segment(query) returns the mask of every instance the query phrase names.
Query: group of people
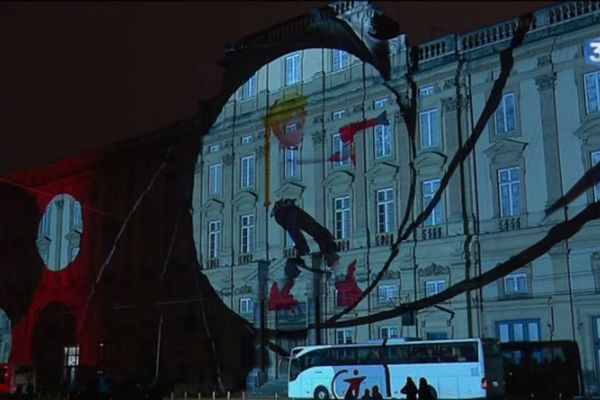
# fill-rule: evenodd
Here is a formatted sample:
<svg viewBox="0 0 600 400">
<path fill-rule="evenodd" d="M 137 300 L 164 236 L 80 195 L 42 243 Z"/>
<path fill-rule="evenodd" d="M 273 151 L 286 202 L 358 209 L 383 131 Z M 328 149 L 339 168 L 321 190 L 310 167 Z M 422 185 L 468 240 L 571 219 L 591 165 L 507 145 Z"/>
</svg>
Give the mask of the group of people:
<svg viewBox="0 0 600 400">
<path fill-rule="evenodd" d="M 427 382 L 426 378 L 422 377 L 419 380 L 419 386 L 418 388 L 411 377 L 407 377 L 405 386 L 401 389 L 401 393 L 406 395 L 406 400 L 437 400 L 437 396 L 435 391 Z"/>
<path fill-rule="evenodd" d="M 365 389 L 364 396 L 363 394 L 362 400 L 383 400 L 383 396 L 381 394 L 377 385 L 374 385 L 371 390 L 371 392 L 369 389 Z"/>
</svg>

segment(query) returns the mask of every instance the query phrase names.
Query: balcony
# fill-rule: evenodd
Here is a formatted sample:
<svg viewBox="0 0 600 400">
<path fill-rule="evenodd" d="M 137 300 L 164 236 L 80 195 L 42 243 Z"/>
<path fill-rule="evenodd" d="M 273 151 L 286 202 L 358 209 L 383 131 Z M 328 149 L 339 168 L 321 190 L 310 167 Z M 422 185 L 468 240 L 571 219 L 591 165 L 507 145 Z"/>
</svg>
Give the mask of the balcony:
<svg viewBox="0 0 600 400">
<path fill-rule="evenodd" d="M 336 251 L 339 252 L 346 251 L 350 250 L 350 244 L 349 240 L 345 239 L 340 239 L 342 240 L 337 240 L 335 241 L 336 245 Z"/>
<path fill-rule="evenodd" d="M 238 258 L 238 264 L 240 265 L 244 265 L 248 264 L 252 262 L 253 256 L 251 253 L 242 253 L 244 254 L 240 254 Z"/>
<path fill-rule="evenodd" d="M 208 258 L 205 265 L 205 269 L 214 269 L 219 268 L 219 258 Z"/>
<path fill-rule="evenodd" d="M 426 227 L 422 228 L 422 240 L 431 240 L 438 239 L 442 238 L 442 227 L 440 226 L 432 226 L 430 227 Z"/>
<path fill-rule="evenodd" d="M 515 216 L 511 216 L 507 217 L 504 217 L 499 220 L 499 226 L 498 228 L 500 232 L 504 232 L 520 230 L 522 227 L 521 221 L 521 217 Z"/>
<path fill-rule="evenodd" d="M 283 253 L 284 258 L 293 258 L 297 257 L 297 253 L 295 248 L 293 247 L 287 247 L 289 248 L 284 248 Z"/>
<path fill-rule="evenodd" d="M 381 233 L 383 234 L 378 234 L 375 239 L 376 246 L 390 246 L 393 244 L 394 240 L 394 234 L 392 233 Z"/>
</svg>

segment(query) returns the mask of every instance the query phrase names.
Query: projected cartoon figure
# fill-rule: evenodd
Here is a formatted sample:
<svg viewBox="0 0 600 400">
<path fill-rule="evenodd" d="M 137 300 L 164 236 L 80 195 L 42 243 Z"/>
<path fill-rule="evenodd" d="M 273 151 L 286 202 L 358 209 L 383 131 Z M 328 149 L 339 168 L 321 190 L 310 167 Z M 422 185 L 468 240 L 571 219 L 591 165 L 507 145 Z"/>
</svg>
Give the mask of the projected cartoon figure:
<svg viewBox="0 0 600 400">
<path fill-rule="evenodd" d="M 272 285 L 268 302 L 268 310 L 287 310 L 295 307 L 298 303 L 291 293 L 295 280 L 299 276 L 301 268 L 317 272 L 307 267 L 301 257 L 311 253 L 302 231 L 310 235 L 316 241 L 329 269 L 328 273 L 334 275 L 337 289 L 344 295 L 346 290 L 351 289 L 352 293 L 345 297 L 355 298 L 357 288 L 360 296 L 360 290 L 357 285 L 347 285 L 348 278 L 353 279 L 355 266 L 350 274 L 345 275 L 339 266 L 340 258 L 336 250 L 336 245 L 333 235 L 310 215 L 296 205 L 293 200 L 284 198 L 274 204 L 271 215 L 276 221 L 290 236 L 293 240 L 297 256 L 286 260 L 283 279 L 280 284 L 276 282 Z M 291 94 L 274 103 L 270 108 L 265 119 L 265 142 L 267 149 L 271 131 L 279 141 L 280 149 L 296 148 L 301 144 L 303 137 L 303 129 L 306 118 L 305 106 L 307 102 L 305 97 L 297 94 Z M 346 138 L 351 142 L 357 128 L 346 133 Z M 266 170 L 266 181 L 268 186 L 269 178 L 269 166 Z M 356 264 L 356 260 L 349 266 L 348 271 Z"/>
<path fill-rule="evenodd" d="M 281 149 L 289 148 L 290 149 L 296 149 L 302 141 L 303 137 L 303 129 L 306 118 L 306 113 L 305 108 L 307 104 L 306 97 L 295 93 L 283 97 L 281 100 L 276 100 L 270 108 L 267 116 L 265 120 L 265 124 L 273 133 L 278 140 Z"/>
<path fill-rule="evenodd" d="M 351 159 L 353 166 L 356 166 L 356 156 L 354 142 L 355 136 L 360 133 L 363 133 L 366 129 L 374 127 L 378 125 L 389 125 L 389 121 L 385 110 L 380 115 L 375 118 L 364 120 L 361 122 L 353 123 L 342 126 L 339 131 L 341 143 L 341 151 L 334 152 L 326 161 L 339 162 Z M 322 160 L 318 160 L 302 160 L 301 163 L 305 164 L 322 162 Z"/>
<path fill-rule="evenodd" d="M 389 120 L 388 122 L 386 111 L 383 111 L 378 117 L 360 122 L 346 125 L 339 129 L 342 145 L 342 155 L 337 152 L 331 157 L 337 156 L 340 159 L 334 161 L 339 161 L 347 159 L 349 156 L 352 161 L 353 165 L 356 165 L 356 160 L 354 142 L 355 135 L 369 128 L 379 125 L 389 125 Z M 347 149 L 345 153 L 343 149 Z"/>
</svg>

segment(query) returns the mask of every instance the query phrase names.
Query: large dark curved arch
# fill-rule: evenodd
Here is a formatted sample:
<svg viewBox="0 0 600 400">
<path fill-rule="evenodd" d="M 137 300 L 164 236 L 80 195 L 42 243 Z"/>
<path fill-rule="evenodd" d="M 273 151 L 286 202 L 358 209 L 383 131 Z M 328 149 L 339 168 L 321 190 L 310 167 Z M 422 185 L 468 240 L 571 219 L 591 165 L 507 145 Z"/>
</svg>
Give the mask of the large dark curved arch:
<svg viewBox="0 0 600 400">
<path fill-rule="evenodd" d="M 44 265 L 38 254 L 36 243 L 38 232 L 38 225 L 41 215 L 36 200 L 30 194 L 15 186 L 0 183 L 0 306 L 11 320 L 15 324 L 26 314 L 43 271 Z"/>
</svg>

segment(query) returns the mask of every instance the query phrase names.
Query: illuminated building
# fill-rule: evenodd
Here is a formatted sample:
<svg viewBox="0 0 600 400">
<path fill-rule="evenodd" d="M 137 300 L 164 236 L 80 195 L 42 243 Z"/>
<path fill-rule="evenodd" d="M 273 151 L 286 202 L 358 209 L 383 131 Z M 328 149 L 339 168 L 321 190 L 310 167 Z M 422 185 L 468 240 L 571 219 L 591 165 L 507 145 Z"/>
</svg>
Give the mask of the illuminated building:
<svg viewBox="0 0 600 400">
<path fill-rule="evenodd" d="M 454 153 L 468 139 L 500 70 L 499 51 L 507 47 L 517 19 L 458 35 L 450 35 L 410 48 L 403 34 L 388 39 L 391 87 L 405 94 L 408 53 L 419 60 L 414 76 L 418 89 L 416 157 L 410 160 L 408 132 L 393 94 L 374 65 L 362 63 L 366 56 L 349 40 L 340 40 L 340 47 L 357 54 L 306 45 L 321 40 L 324 47 L 336 47 L 340 32 L 310 36 L 318 27 L 318 14 L 301 18 L 240 42 L 228 51 L 225 86 L 246 80 L 228 101 L 219 98 L 204 104 L 203 114 L 149 135 L 38 169 L 15 174 L 7 178 L 34 193 L 30 199 L 38 213 L 22 237 L 39 246 L 42 215 L 56 195 L 66 192 L 82 205 L 82 230 L 63 230 L 74 262 L 59 271 L 44 267 L 44 252 L 29 263 L 0 264 L 3 272 L 25 267 L 35 271 L 27 284 L 12 285 L 1 306 L 13 320 L 11 361 L 54 366 L 44 376 L 48 385 L 71 374 L 69 363 L 109 370 L 118 378 L 161 375 L 169 383 L 200 391 L 220 364 L 229 387 L 239 386 L 251 364 L 251 337 L 235 314 L 227 312 L 197 277 L 199 267 L 225 305 L 257 326 L 271 284 L 280 277 L 284 259 L 292 254 L 292 244 L 264 207 L 266 167 L 263 118 L 268 107 L 286 92 L 298 92 L 308 99 L 303 142 L 297 151 L 280 150 L 273 136 L 269 157 L 271 202 L 283 197 L 298 199 L 298 204 L 334 233 L 344 266 L 358 259 L 357 281 L 363 290 L 383 266 L 408 205 L 411 161 L 416 173 L 413 220 L 433 196 Z M 544 210 L 600 158 L 599 109 L 600 71 L 583 63 L 583 41 L 598 36 L 599 3 L 565 3 L 535 12 L 535 23 L 522 46 L 514 50 L 515 64 L 498 106 L 471 155 L 452 178 L 440 204 L 404 243 L 378 287 L 345 318 L 370 315 L 441 291 L 465 278 L 480 275 L 539 239 L 566 215 L 559 212 L 543 222 Z M 572 239 L 497 282 L 418 312 L 413 321 L 398 318 L 350 328 L 311 330 L 308 343 L 359 342 L 378 337 L 413 336 L 428 338 L 491 336 L 506 340 L 578 340 L 589 390 L 597 390 L 599 381 L 597 364 L 600 347 L 600 229 L 597 221 L 590 223 Z M 309 272 L 303 271 L 292 292 L 301 305 L 295 312 L 265 312 L 267 327 L 283 329 L 301 328 L 316 320 L 315 304 L 319 304 L 321 321 L 341 310 L 331 281 L 314 286 Z M 338 130 L 345 124 L 375 117 L 385 109 L 391 126 L 366 130 L 355 139 L 357 163 L 302 162 L 323 159 L 339 149 Z M 370 8 L 361 2 L 333 3 L 331 14 L 353 22 Z M 570 218 L 600 196 L 597 186 L 569 206 L 566 216 Z M 37 340 L 55 322 L 66 329 L 50 347 Z M 270 353 L 268 378 L 281 378 L 278 359 Z M 246 70 L 259 58 L 274 60 L 253 75 Z M 217 117 L 199 151 L 199 132 L 212 123 L 206 115 Z M 254 47 L 267 49 L 246 63 L 233 63 L 252 54 Z M 306 342 L 277 340 L 284 349 Z M 219 116 L 211 114 L 213 104 L 225 103 Z M 213 341 L 218 352 L 218 363 L 211 352 Z M 13 293 L 21 288 L 30 296 Z"/>
</svg>

